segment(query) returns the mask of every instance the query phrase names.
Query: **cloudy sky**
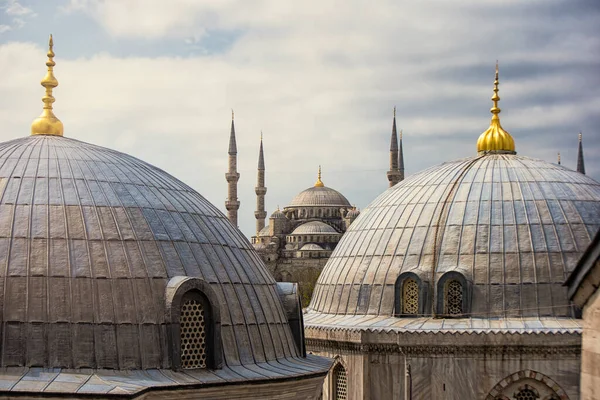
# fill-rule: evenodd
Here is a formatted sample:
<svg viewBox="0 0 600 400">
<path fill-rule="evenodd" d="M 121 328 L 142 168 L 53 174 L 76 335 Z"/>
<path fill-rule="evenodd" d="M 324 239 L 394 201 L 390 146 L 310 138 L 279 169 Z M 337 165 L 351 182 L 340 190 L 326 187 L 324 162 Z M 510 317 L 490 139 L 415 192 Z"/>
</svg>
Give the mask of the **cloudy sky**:
<svg viewBox="0 0 600 400">
<path fill-rule="evenodd" d="M 393 106 L 397 106 L 398 125 L 403 131 L 407 175 L 444 161 L 474 155 L 477 137 L 488 127 L 495 59 L 500 61 L 500 90 L 503 127 L 513 135 L 519 154 L 555 162 L 560 150 L 564 166 L 575 168 L 578 131 L 583 131 L 587 174 L 600 181 L 600 2 L 596 0 L 457 0 L 453 1 L 363 0 L 62 0 L 58 1 L 0 0 L 0 142 L 28 135 L 31 121 L 40 113 L 47 35 L 54 33 L 58 87 L 55 91 L 55 113 L 64 123 L 66 136 L 127 152 L 164 169 L 193 187 L 223 210 L 226 191 L 227 145 L 232 107 L 235 111 L 239 158 L 240 227 L 248 236 L 254 233 L 256 167 L 260 133 L 264 132 L 268 190 L 266 203 L 269 212 L 290 202 L 294 195 L 314 183 L 318 165 L 322 163 L 324 184 L 341 192 L 361 209 L 387 187 L 388 151 Z"/>
</svg>

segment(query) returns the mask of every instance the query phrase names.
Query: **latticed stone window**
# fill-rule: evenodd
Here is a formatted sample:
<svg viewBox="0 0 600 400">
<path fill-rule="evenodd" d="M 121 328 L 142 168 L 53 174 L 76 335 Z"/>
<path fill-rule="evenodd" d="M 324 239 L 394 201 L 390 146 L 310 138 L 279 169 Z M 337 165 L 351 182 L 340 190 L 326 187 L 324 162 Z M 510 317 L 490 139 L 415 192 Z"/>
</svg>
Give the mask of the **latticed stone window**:
<svg viewBox="0 0 600 400">
<path fill-rule="evenodd" d="M 205 315 L 205 311 L 201 302 L 196 299 L 186 299 L 181 306 L 180 323 L 181 359 L 181 364 L 182 368 L 186 369 L 207 368 L 207 356 Z"/>
<path fill-rule="evenodd" d="M 539 397 L 536 392 L 532 389 L 528 387 L 525 388 L 520 390 L 515 394 L 515 400 L 535 400 L 539 399 Z"/>
<path fill-rule="evenodd" d="M 346 400 L 348 391 L 347 384 L 347 376 L 345 368 L 339 363 L 334 369 L 333 380 L 333 400 Z"/>
<path fill-rule="evenodd" d="M 452 280 L 447 283 L 446 288 L 446 313 L 450 315 L 459 315 L 463 313 L 463 288 L 461 283 L 457 280 Z"/>
<path fill-rule="evenodd" d="M 412 314 L 414 315 L 418 314 L 419 306 L 419 288 L 417 282 L 413 279 L 406 279 L 403 284 L 402 297 L 402 314 Z"/>
</svg>

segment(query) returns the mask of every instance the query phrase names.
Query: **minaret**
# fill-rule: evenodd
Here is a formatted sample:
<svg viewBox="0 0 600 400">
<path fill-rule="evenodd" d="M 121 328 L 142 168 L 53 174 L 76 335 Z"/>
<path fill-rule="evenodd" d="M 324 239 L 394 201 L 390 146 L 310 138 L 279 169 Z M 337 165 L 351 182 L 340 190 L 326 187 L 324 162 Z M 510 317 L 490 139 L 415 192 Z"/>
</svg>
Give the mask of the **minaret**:
<svg viewBox="0 0 600 400">
<path fill-rule="evenodd" d="M 265 220 L 266 216 L 265 205 L 265 196 L 267 189 L 265 186 L 265 169 L 263 147 L 263 137 L 261 131 L 261 138 L 259 152 L 258 164 L 257 185 L 255 188 L 255 192 L 257 196 L 256 209 L 255 213 L 256 223 L 256 235 L 258 236 L 260 231 L 265 227 Z"/>
<path fill-rule="evenodd" d="M 52 105 L 56 99 L 53 96 L 53 89 L 58 86 L 58 82 L 54 76 L 53 71 L 55 64 L 53 59 L 55 55 L 53 51 L 53 38 L 50 34 L 49 41 L 49 49 L 47 53 L 48 61 L 47 59 L 46 65 L 48 69 L 47 73 L 40 83 L 45 89 L 45 95 L 42 99 L 44 105 L 42 113 L 38 118 L 34 120 L 31 126 L 31 135 L 46 135 L 63 136 L 63 123 L 54 115 Z"/>
<path fill-rule="evenodd" d="M 225 202 L 225 206 L 227 210 L 227 214 L 228 218 L 233 225 L 237 227 L 238 225 L 238 219 L 237 212 L 240 206 L 240 203 L 237 197 L 237 185 L 240 175 L 237 171 L 237 151 L 234 122 L 234 113 L 232 109 L 232 118 L 228 154 L 228 171 L 225 176 L 228 183 L 228 196 Z"/>
<path fill-rule="evenodd" d="M 582 133 L 579 133 L 579 145 L 578 149 L 577 166 L 577 172 L 579 172 L 583 174 L 585 174 L 585 170 L 584 159 L 582 141 Z"/>
<path fill-rule="evenodd" d="M 390 169 L 387 173 L 387 177 L 389 182 L 389 188 L 395 185 L 403 179 L 403 171 L 402 174 L 402 179 L 401 177 L 401 173 L 398 167 L 399 159 L 399 153 L 397 132 L 396 125 L 396 107 L 394 107 L 393 123 L 391 139 L 390 150 Z"/>
</svg>

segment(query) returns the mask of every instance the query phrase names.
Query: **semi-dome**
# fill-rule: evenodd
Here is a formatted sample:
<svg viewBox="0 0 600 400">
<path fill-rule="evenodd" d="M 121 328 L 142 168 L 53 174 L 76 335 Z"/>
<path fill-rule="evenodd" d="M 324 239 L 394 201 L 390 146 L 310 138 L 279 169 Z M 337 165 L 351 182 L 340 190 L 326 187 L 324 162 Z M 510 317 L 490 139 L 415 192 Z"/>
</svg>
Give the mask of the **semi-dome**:
<svg viewBox="0 0 600 400">
<path fill-rule="evenodd" d="M 310 221 L 300 225 L 293 230 L 292 235 L 322 234 L 340 234 L 333 227 L 321 221 Z"/>
<path fill-rule="evenodd" d="M 428 287 L 429 305 L 422 313 L 429 314 L 436 311 L 435 292 L 442 276 L 451 272 L 459 272 L 470 285 L 470 310 L 474 316 L 495 315 L 534 316 L 538 315 L 571 316 L 571 309 L 563 282 L 600 227 L 600 184 L 583 174 L 539 160 L 508 154 L 489 154 L 445 163 L 418 173 L 389 189 L 364 209 L 345 234 L 333 253 L 318 280 L 310 308 L 317 311 L 342 314 L 394 314 L 394 288 L 397 279 L 404 273 L 412 273 Z"/>
</svg>

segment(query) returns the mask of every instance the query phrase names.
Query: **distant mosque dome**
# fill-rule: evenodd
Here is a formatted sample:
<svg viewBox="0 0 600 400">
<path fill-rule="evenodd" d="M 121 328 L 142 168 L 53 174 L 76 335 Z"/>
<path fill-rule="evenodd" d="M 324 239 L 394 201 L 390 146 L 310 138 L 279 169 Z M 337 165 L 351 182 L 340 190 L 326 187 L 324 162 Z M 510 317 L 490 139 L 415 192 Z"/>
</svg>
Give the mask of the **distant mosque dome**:
<svg viewBox="0 0 600 400">
<path fill-rule="evenodd" d="M 277 219 L 287 219 L 286 215 L 278 208 L 278 209 L 271 214 L 270 218 Z"/>
<path fill-rule="evenodd" d="M 296 195 L 289 205 L 285 208 L 300 207 L 350 207 L 350 202 L 341 193 L 329 187 L 325 187 L 321 179 L 321 169 L 319 166 L 319 172 L 317 181 L 314 186 L 303 191 Z"/>
<path fill-rule="evenodd" d="M 310 221 L 298 226 L 291 234 L 292 235 L 320 234 L 340 234 L 333 227 L 323 222 L 319 221 Z"/>
<path fill-rule="evenodd" d="M 308 243 L 308 244 L 303 245 L 300 251 L 317 251 L 324 250 L 322 247 L 317 244 L 312 243 Z"/>
</svg>

